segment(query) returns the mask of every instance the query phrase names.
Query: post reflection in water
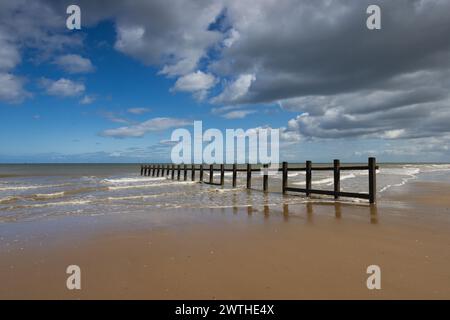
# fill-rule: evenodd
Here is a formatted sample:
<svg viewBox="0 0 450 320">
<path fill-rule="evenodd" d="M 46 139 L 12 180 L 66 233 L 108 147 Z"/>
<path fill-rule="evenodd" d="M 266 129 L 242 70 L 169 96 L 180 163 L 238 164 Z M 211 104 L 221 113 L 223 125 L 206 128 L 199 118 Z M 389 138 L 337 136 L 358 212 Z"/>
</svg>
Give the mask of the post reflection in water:
<svg viewBox="0 0 450 320">
<path fill-rule="evenodd" d="M 311 202 L 307 202 L 306 207 L 307 221 L 309 222 L 313 222 L 313 206 Z"/>
<path fill-rule="evenodd" d="M 335 202 L 334 206 L 335 208 L 335 215 L 336 219 L 340 219 L 342 214 L 341 209 L 341 203 L 339 202 Z"/>
<path fill-rule="evenodd" d="M 253 204 L 251 192 L 250 190 L 247 190 L 247 202 L 249 205 L 247 207 L 247 213 L 250 217 L 252 215 L 253 211 Z"/>
<path fill-rule="evenodd" d="M 283 217 L 284 221 L 288 221 L 289 219 L 289 209 L 288 204 L 283 204 Z"/>
<path fill-rule="evenodd" d="M 377 224 L 378 222 L 378 213 L 376 204 L 371 204 L 370 207 L 370 223 L 373 224 Z"/>
<path fill-rule="evenodd" d="M 264 197 L 264 211 L 263 209 L 265 219 L 267 219 L 269 216 L 269 209 L 268 200 L 268 196 L 265 192 Z"/>
<path fill-rule="evenodd" d="M 236 193 L 233 193 L 232 198 L 233 214 L 237 214 L 238 212 L 237 200 L 236 197 L 237 197 Z"/>
<path fill-rule="evenodd" d="M 306 202 L 306 208 L 307 222 L 313 222 L 314 210 L 313 211 L 314 206 L 327 205 L 327 206 L 331 204 L 314 204 L 310 202 Z M 377 205 L 373 204 L 368 206 L 370 217 L 370 224 L 378 224 L 378 216 Z M 342 219 L 342 206 L 346 205 L 339 202 L 336 202 L 332 204 L 334 208 L 335 214 L 335 219 Z M 282 213 L 284 221 L 288 221 L 290 212 L 289 211 L 289 204 L 283 204 L 283 208 Z"/>
<path fill-rule="evenodd" d="M 312 223 L 314 220 L 314 207 L 325 206 L 333 206 L 334 210 L 335 218 L 339 221 L 342 217 L 342 211 L 344 206 L 352 207 L 350 206 L 356 206 L 352 204 L 347 204 L 339 202 L 329 203 L 318 203 L 308 202 L 305 204 L 306 210 L 306 217 L 308 222 Z M 376 204 L 372 204 L 366 207 L 369 209 L 370 224 L 378 224 L 378 213 Z M 264 218 L 268 219 L 270 215 L 270 211 L 269 198 L 267 194 L 264 194 L 263 201 L 263 210 Z M 247 213 L 250 217 L 254 212 L 252 195 L 249 189 L 247 192 Z M 283 202 L 282 208 L 282 212 L 283 220 L 287 222 L 289 219 L 290 214 L 289 209 L 289 204 Z M 238 214 L 239 208 L 236 194 L 232 194 L 232 210 L 233 214 Z M 296 207 L 299 207 L 298 211 L 302 212 L 300 203 Z M 259 211 L 261 207 L 259 205 L 257 211 Z M 222 209 L 222 212 L 225 213 L 225 209 Z M 274 211 L 279 212 L 278 209 Z"/>
</svg>

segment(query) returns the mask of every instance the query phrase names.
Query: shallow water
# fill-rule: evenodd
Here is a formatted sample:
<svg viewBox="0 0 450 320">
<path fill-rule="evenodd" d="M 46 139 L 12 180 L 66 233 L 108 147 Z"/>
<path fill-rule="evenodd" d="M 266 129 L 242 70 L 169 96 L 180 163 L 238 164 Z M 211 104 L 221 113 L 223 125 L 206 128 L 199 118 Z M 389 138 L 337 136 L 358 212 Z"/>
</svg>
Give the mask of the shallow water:
<svg viewBox="0 0 450 320">
<path fill-rule="evenodd" d="M 269 176 L 269 188 L 272 192 L 267 194 L 257 191 L 249 191 L 245 189 L 245 172 L 238 173 L 238 187 L 233 189 L 231 185 L 231 172 L 225 172 L 225 187 L 207 185 L 190 181 L 190 171 L 188 175 L 188 181 L 173 181 L 165 177 L 140 177 L 140 165 L 134 164 L 37 164 L 35 165 L 0 165 L 0 223 L 31 220 L 56 216 L 79 215 L 101 215 L 115 213 L 121 214 L 134 213 L 151 214 L 151 211 L 178 208 L 215 208 L 238 207 L 303 203 L 309 200 L 302 195 L 288 195 L 283 197 L 280 193 L 281 175 Z M 450 181 L 450 164 L 382 164 L 377 174 L 377 187 L 379 200 L 391 187 L 401 187 L 412 180 L 441 181 Z M 368 171 L 342 171 L 341 176 L 341 190 L 352 192 L 368 192 Z M 313 188 L 333 190 L 333 172 L 313 171 Z M 289 185 L 301 187 L 305 184 L 305 172 L 289 172 Z M 252 187 L 256 189 L 262 189 L 262 177 L 258 174 L 253 172 Z M 204 171 L 204 180 L 209 181 L 208 170 Z M 214 172 L 214 179 L 218 182 L 220 172 Z M 354 202 L 368 202 L 364 200 L 347 199 Z M 331 197 L 323 197 L 332 201 Z M 196 172 L 197 180 L 200 175 Z"/>
</svg>

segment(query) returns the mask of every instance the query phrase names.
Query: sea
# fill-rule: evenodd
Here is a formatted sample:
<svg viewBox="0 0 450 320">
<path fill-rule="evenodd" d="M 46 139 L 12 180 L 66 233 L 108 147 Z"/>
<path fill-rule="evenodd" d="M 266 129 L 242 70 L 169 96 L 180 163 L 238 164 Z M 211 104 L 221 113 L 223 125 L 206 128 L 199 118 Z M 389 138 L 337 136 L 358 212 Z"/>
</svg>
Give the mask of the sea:
<svg viewBox="0 0 450 320">
<path fill-rule="evenodd" d="M 261 204 L 275 206 L 321 200 L 334 200 L 326 196 L 309 199 L 302 194 L 292 194 L 284 196 L 280 193 L 281 175 L 269 176 L 269 194 L 262 193 L 262 177 L 257 173 L 253 173 L 252 190 L 246 190 L 245 172 L 239 172 L 236 189 L 231 186 L 232 172 L 226 172 L 224 187 L 198 183 L 199 173 L 196 171 L 196 181 L 191 181 L 190 171 L 185 182 L 183 172 L 180 181 L 173 180 L 169 177 L 149 177 L 140 175 L 140 164 L 1 164 L 0 169 L 0 224 L 62 216 L 81 215 L 101 215 L 118 214 L 125 215 L 130 213 L 151 214 L 156 211 L 209 208 L 235 208 L 253 206 Z M 421 180 L 428 181 L 445 181 L 450 183 L 450 164 L 397 164 L 379 164 L 380 168 L 377 172 L 377 197 L 381 201 L 391 188 L 400 188 L 413 181 Z M 368 171 L 341 171 L 341 190 L 352 192 L 368 192 Z M 312 185 L 314 189 L 333 190 L 333 172 L 314 171 Z M 305 186 L 305 172 L 289 172 L 289 186 L 300 187 Z M 214 181 L 218 182 L 220 173 L 214 172 Z M 204 180 L 209 181 L 208 170 L 204 171 Z M 343 199 L 352 202 L 367 202 L 366 200 Z"/>
</svg>

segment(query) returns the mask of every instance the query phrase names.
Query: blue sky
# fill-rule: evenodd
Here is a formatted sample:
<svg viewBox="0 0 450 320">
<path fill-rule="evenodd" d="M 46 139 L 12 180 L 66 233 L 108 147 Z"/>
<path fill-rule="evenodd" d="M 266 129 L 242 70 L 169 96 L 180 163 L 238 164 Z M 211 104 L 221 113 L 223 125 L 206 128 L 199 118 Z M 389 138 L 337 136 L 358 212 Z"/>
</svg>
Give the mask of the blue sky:
<svg viewBox="0 0 450 320">
<path fill-rule="evenodd" d="M 170 134 L 176 128 L 189 126 L 195 120 L 202 120 L 204 128 L 232 129 L 266 127 L 281 128 L 281 158 L 290 161 L 331 161 L 334 157 L 347 161 L 365 161 L 368 156 L 377 156 L 380 161 L 412 161 L 449 162 L 449 99 L 446 87 L 449 83 L 449 42 L 444 32 L 450 30 L 448 19 L 443 14 L 449 5 L 437 0 L 432 9 L 413 6 L 407 2 L 396 4 L 376 0 L 383 9 L 385 28 L 374 33 L 365 29 L 365 3 L 328 5 L 326 1 L 306 2 L 284 1 L 280 4 L 270 1 L 255 4 L 249 1 L 143 1 L 137 5 L 121 1 L 100 2 L 79 1 L 82 13 L 82 29 L 70 31 L 65 26 L 67 1 L 4 1 L 0 21 L 0 162 L 135 162 L 168 161 L 170 156 Z M 429 37 L 418 36 L 409 31 L 413 26 Z M 411 51 L 411 46 L 422 48 L 419 52 Z"/>
<path fill-rule="evenodd" d="M 245 127 L 251 127 L 253 121 L 266 122 L 265 116 L 255 114 L 252 121 L 230 121 L 210 114 L 209 105 L 193 98 L 190 94 L 170 92 L 175 81 L 158 74 L 158 68 L 146 66 L 114 49 L 115 32 L 114 25 L 107 21 L 93 27 L 74 32 L 81 34 L 85 45 L 77 50 L 71 50 L 71 54 L 88 57 L 94 67 L 92 71 L 74 75 L 66 72 L 52 62 L 38 63 L 22 63 L 16 70 L 16 74 L 26 76 L 30 83 L 27 88 L 32 96 L 20 103 L 14 102 L 8 105 L 3 103 L 0 112 L 2 119 L 9 119 L 1 126 L 2 144 L 2 155 L 17 161 L 47 160 L 52 162 L 52 157 L 75 161 L 70 155 L 104 151 L 105 155 L 98 155 L 98 160 L 110 161 L 106 154 L 113 154 L 129 148 L 150 147 L 162 140 L 169 139 L 171 130 L 165 130 L 136 138 L 104 137 L 100 134 L 105 130 L 160 117 L 176 118 L 193 120 L 200 119 L 204 121 L 205 126 L 224 129 L 232 123 Z M 82 93 L 67 97 L 47 94 L 39 84 L 42 77 L 53 79 L 67 79 L 84 85 L 85 89 Z M 25 61 L 34 53 L 30 50 L 24 50 L 23 55 Z M 84 97 L 91 97 L 93 102 L 83 104 Z M 284 123 L 280 120 L 272 123 Z"/>
</svg>

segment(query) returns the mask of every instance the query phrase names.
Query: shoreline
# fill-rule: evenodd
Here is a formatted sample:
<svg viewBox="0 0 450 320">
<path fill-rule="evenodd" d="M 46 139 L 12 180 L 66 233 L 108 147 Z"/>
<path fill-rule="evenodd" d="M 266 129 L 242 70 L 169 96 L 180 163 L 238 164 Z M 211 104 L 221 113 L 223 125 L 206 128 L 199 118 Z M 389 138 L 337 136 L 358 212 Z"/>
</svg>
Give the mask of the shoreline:
<svg viewBox="0 0 450 320">
<path fill-rule="evenodd" d="M 151 216 L 128 215 L 66 217 L 20 223 L 9 229 L 9 234 L 2 233 L 2 245 L 0 249 L 0 299 L 269 299 L 450 299 L 450 251 L 449 184 L 415 181 L 401 188 L 394 188 L 380 200 L 377 206 L 314 201 L 309 203 L 285 206 L 259 206 L 250 208 L 227 208 L 217 209 L 152 211 Z M 65 286 L 66 277 L 65 268 L 72 264 L 80 265 L 82 272 L 82 291 L 68 291 Z M 366 289 L 366 267 L 373 264 L 380 265 L 382 272 L 382 290 L 371 290 Z"/>
</svg>

